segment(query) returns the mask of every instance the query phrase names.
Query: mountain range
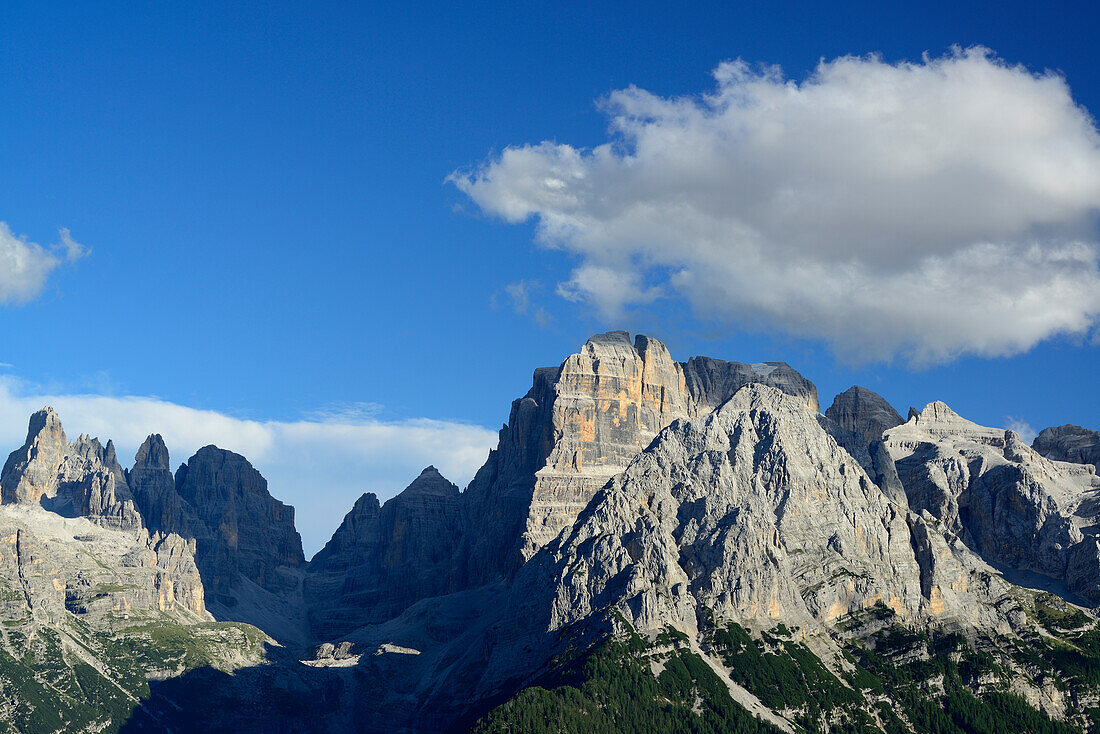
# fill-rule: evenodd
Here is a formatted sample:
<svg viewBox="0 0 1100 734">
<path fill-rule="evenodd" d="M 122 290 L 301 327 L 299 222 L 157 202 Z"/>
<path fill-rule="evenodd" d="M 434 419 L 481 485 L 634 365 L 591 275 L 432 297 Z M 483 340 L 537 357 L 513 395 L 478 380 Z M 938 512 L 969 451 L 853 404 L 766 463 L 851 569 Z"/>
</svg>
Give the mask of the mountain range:
<svg viewBox="0 0 1100 734">
<path fill-rule="evenodd" d="M 48 407 L 30 417 L 26 443 L 11 453 L 0 475 L 0 728 L 13 731 L 335 732 L 518 731 L 838 732 L 1093 731 L 1100 727 L 1100 433 L 1074 425 L 1043 429 L 1029 447 L 1014 431 L 978 426 L 936 401 L 903 417 L 885 399 L 859 385 L 839 394 L 823 413 L 815 385 L 784 362 L 745 364 L 700 357 L 677 363 L 659 340 L 614 331 L 595 336 L 556 367 L 536 369 L 529 393 L 514 401 L 496 447 L 464 490 L 429 466 L 401 493 L 383 503 L 371 492 L 357 499 L 325 547 L 307 562 L 290 507 L 271 496 L 264 478 L 242 455 L 207 445 L 174 469 L 163 438 L 146 438 L 129 470 L 122 467 L 113 444 L 82 435 L 70 443 L 57 413 Z"/>
</svg>

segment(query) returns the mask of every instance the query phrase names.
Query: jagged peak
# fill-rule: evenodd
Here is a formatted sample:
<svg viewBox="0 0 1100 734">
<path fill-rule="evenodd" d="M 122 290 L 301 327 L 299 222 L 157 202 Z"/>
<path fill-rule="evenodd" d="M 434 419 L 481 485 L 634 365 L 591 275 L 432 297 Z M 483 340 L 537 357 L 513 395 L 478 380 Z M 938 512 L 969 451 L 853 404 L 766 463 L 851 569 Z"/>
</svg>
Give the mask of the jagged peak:
<svg viewBox="0 0 1100 734">
<path fill-rule="evenodd" d="M 170 466 L 170 454 L 161 434 L 152 434 L 147 437 L 138 450 L 135 459 L 135 468 L 140 467 L 144 468 L 169 470 Z"/>
<path fill-rule="evenodd" d="M 766 384 L 753 382 L 747 384 L 739 389 L 714 412 L 715 415 L 759 409 L 778 409 L 789 410 L 813 415 L 817 411 L 811 411 L 805 402 L 779 389 Z"/>
<path fill-rule="evenodd" d="M 920 413 L 919 420 L 946 420 L 961 419 L 961 417 L 943 401 L 936 400 L 928 403 Z"/>
<path fill-rule="evenodd" d="M 347 515 L 354 516 L 366 514 L 377 514 L 380 508 L 380 504 L 377 495 L 372 492 L 364 492 L 355 502 L 351 510 Z"/>
<path fill-rule="evenodd" d="M 30 416 L 26 445 L 32 444 L 37 437 L 44 433 L 59 435 L 64 441 L 64 432 L 60 417 L 52 406 L 45 406 Z"/>
</svg>

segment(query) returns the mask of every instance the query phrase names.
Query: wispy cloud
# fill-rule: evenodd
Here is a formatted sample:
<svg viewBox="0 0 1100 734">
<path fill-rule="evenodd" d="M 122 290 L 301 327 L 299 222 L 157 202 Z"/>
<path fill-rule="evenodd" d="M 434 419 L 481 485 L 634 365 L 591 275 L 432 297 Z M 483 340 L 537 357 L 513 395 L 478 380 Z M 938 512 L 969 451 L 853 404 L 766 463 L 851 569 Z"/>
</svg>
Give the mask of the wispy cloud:
<svg viewBox="0 0 1100 734">
<path fill-rule="evenodd" d="M 72 238 L 70 231 L 64 228 L 59 229 L 60 242 L 46 248 L 21 236 L 16 236 L 6 222 L 0 222 L 0 304 L 15 304 L 28 302 L 36 298 L 43 290 L 51 273 L 62 263 L 72 263 L 85 257 L 90 251 Z"/>
<path fill-rule="evenodd" d="M 543 284 L 537 280 L 522 280 L 505 285 L 503 290 L 511 302 L 511 308 L 516 314 L 528 315 L 541 327 L 548 327 L 552 320 L 552 315 L 544 308 L 533 301 L 534 294 L 543 290 Z"/>
<path fill-rule="evenodd" d="M 240 419 L 216 411 L 195 409 L 152 397 L 63 394 L 47 394 L 14 378 L 0 376 L 0 445 L 12 451 L 24 442 L 29 414 L 47 404 L 57 408 L 70 439 L 81 432 L 115 441 L 122 463 L 129 463 L 146 435 L 162 433 L 176 464 L 183 462 L 200 447 L 211 443 L 244 455 L 267 477 L 271 494 L 296 507 L 297 525 L 309 555 L 325 542 L 359 495 L 368 490 L 377 493 L 383 500 L 397 493 L 415 478 L 424 467 L 432 463 L 451 480 L 464 487 L 496 442 L 496 432 L 476 425 L 422 418 L 390 421 L 371 418 L 369 406 L 358 412 L 333 410 L 299 421 L 260 421 Z"/>
<path fill-rule="evenodd" d="M 587 150 L 553 142 L 512 147 L 472 172 L 455 173 L 449 179 L 485 211 L 514 224 L 535 217 L 541 242 L 577 255 L 582 262 L 556 292 L 616 320 L 626 309 L 668 296 L 686 299 L 700 317 L 824 340 L 848 361 L 887 360 L 899 355 L 915 364 L 945 362 L 965 354 L 995 356 L 1017 354 L 1056 334 L 1086 335 L 1100 314 L 1100 276 L 1094 214 L 1100 209 L 1100 135 L 1087 111 L 1075 102 L 1065 78 L 1005 63 L 986 49 L 975 48 L 913 63 L 889 63 L 874 55 L 823 61 L 805 81 L 790 81 L 777 67 L 755 68 L 739 60 L 718 65 L 715 88 L 694 97 L 663 98 L 633 86 L 612 93 L 603 101 L 613 129 L 610 142 Z"/>
<path fill-rule="evenodd" d="M 1029 423 L 1021 418 L 1010 416 L 1004 416 L 1004 427 L 1009 430 L 1016 432 L 1024 443 L 1031 444 L 1037 435 L 1036 429 Z"/>
</svg>

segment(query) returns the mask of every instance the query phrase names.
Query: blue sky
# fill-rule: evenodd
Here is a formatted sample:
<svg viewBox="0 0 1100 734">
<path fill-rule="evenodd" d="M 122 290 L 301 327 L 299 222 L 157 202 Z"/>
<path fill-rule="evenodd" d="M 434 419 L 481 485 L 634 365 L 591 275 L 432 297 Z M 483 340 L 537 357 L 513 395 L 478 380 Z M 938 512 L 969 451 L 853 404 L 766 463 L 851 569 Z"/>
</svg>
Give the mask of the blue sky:
<svg viewBox="0 0 1100 734">
<path fill-rule="evenodd" d="M 585 265 L 607 266 L 608 254 L 576 239 L 539 239 L 540 208 L 515 225 L 502 220 L 499 198 L 462 191 L 448 176 L 496 173 L 503 186 L 514 180 L 500 158 L 508 148 L 549 141 L 583 151 L 610 141 L 608 94 L 635 86 L 659 100 L 716 93 L 715 67 L 731 59 L 783 67 L 783 81 L 803 83 L 822 59 L 879 53 L 886 66 L 979 45 L 1035 73 L 1058 70 L 1077 105 L 1100 110 L 1100 73 L 1094 51 L 1095 12 L 1085 3 L 1056 5 L 987 3 L 825 4 L 529 4 L 162 4 L 158 6 L 59 3 L 4 6 L 0 39 L 0 220 L 54 260 L 40 290 L 0 305 L 0 370 L 8 402 L 22 410 L 41 397 L 70 405 L 67 429 L 119 436 L 126 451 L 174 405 L 204 411 L 176 415 L 174 462 L 208 439 L 252 455 L 278 495 L 299 506 L 308 551 L 315 549 L 362 490 L 389 496 L 433 461 L 465 481 L 536 366 L 556 364 L 593 333 L 617 327 L 662 337 L 679 360 L 699 353 L 741 361 L 786 360 L 818 384 L 823 403 L 855 382 L 883 393 L 901 412 L 937 398 L 987 426 L 1020 420 L 1035 427 L 1071 422 L 1100 428 L 1095 312 L 1083 305 L 1096 272 L 1087 252 L 1073 260 L 1085 279 L 1064 306 L 1086 325 L 1071 335 L 1042 336 L 1012 356 L 956 355 L 920 360 L 888 344 L 869 359 L 837 344 L 836 329 L 757 309 L 747 316 L 736 296 L 710 312 L 666 277 L 685 264 L 671 255 L 653 269 L 629 270 L 637 252 L 620 255 L 618 275 L 638 273 L 654 298 L 633 305 L 595 301 L 591 291 L 565 288 Z M 1056 226 L 1058 237 L 1095 244 L 1095 200 L 1084 197 Z M 1084 180 L 1094 173 L 1087 139 L 1067 148 Z M 0 433 L 14 449 L 26 425 L 10 418 Z M 58 248 L 61 227 L 88 251 Z M 962 285 L 990 282 L 977 263 Z M 318 448 L 339 433 L 344 455 Z M 105 396 L 115 403 L 76 401 L 75 395 Z M 993 328 L 1004 320 L 986 311 L 978 316 Z M 972 331 L 951 336 L 964 345 Z"/>
</svg>

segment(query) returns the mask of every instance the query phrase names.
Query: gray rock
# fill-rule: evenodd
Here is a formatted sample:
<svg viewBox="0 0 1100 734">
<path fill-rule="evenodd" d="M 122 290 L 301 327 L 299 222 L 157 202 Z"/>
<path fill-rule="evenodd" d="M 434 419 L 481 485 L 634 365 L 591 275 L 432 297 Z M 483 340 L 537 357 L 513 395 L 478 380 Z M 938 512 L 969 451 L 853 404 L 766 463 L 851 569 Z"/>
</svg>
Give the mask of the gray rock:
<svg viewBox="0 0 1100 734">
<path fill-rule="evenodd" d="M 1086 574 L 1088 552 L 1075 549 L 1085 539 L 1085 532 L 1100 520 L 1097 496 L 1100 486 L 1094 468 L 1048 460 L 1019 440 L 1015 432 L 983 427 L 961 418 L 942 402 L 933 402 L 903 425 L 887 431 L 883 443 L 893 458 L 910 506 L 916 511 L 927 511 L 934 519 L 993 564 L 1014 571 L 1031 572 L 1066 581 L 1069 589 L 1096 603 L 1100 601 L 1095 582 L 1100 568 L 1097 564 Z"/>
<path fill-rule="evenodd" d="M 685 382 L 696 408 L 694 415 L 704 415 L 727 400 L 741 388 L 750 384 L 762 384 L 770 386 L 799 399 L 812 411 L 820 410 L 816 386 L 784 362 L 770 362 L 750 364 L 718 360 L 707 357 L 694 357 L 681 365 L 685 376 Z"/>
<path fill-rule="evenodd" d="M 666 347 L 656 340 L 639 334 L 632 343 L 626 331 L 592 336 L 579 353 L 568 357 L 559 368 L 537 370 L 531 392 L 514 403 L 508 425 L 501 432 L 500 443 L 463 497 L 472 526 L 466 584 L 476 585 L 505 577 L 575 520 L 600 486 L 621 469 L 675 419 L 707 414 L 747 384 L 768 384 L 790 394 L 817 412 L 816 387 L 784 363 L 743 364 L 698 357 L 686 363 L 674 363 Z"/>
<path fill-rule="evenodd" d="M 313 574 L 332 577 L 331 563 L 321 558 L 312 567 L 306 595 L 323 600 L 309 603 L 318 628 L 334 633 L 353 620 L 380 621 L 382 613 L 397 613 L 416 600 L 507 579 L 546 544 L 571 525 L 600 488 L 652 442 L 659 432 L 676 420 L 707 415 L 748 384 L 768 384 L 800 402 L 864 467 L 872 466 L 863 438 L 819 415 L 816 387 L 784 363 L 741 364 L 699 357 L 677 364 L 660 341 L 639 335 L 632 342 L 627 332 L 611 332 L 590 338 L 580 352 L 565 359 L 560 367 L 535 370 L 531 391 L 513 403 L 508 423 L 500 432 L 499 443 L 465 492 L 446 508 L 457 508 L 455 544 L 449 571 L 441 565 L 413 583 L 373 562 L 360 564 L 354 572 L 355 590 L 334 597 L 331 583 L 312 578 Z M 348 526 L 366 534 L 358 541 L 338 540 L 339 546 L 360 547 L 360 557 L 385 556 L 391 546 L 434 547 L 451 542 L 449 518 L 421 525 L 438 538 L 412 540 L 415 528 L 397 540 L 363 519 Z M 358 503 L 349 520 L 369 510 Z M 332 599 L 357 600 L 354 604 L 336 603 Z M 347 537 L 349 530 L 343 528 L 337 534 Z"/>
<path fill-rule="evenodd" d="M 454 555 L 460 539 L 459 489 L 430 465 L 407 488 L 380 507 L 376 495 L 369 493 L 360 497 L 326 546 L 311 560 L 305 586 L 311 629 L 316 639 L 333 639 L 365 625 L 378 623 L 394 617 L 418 599 L 454 591 Z"/>
<path fill-rule="evenodd" d="M 873 480 L 891 500 L 904 507 L 908 507 L 908 500 L 894 461 L 889 451 L 881 440 L 876 440 L 871 443 L 868 449 L 871 458 L 872 468 L 869 473 Z"/>
<path fill-rule="evenodd" d="M 816 644 L 847 632 L 854 616 L 879 603 L 892 608 L 903 623 L 991 631 L 1007 629 L 1006 612 L 1015 608 L 1006 583 L 965 546 L 943 536 L 939 529 L 890 500 L 817 421 L 817 413 L 800 400 L 763 385 L 749 385 L 708 416 L 674 421 L 598 492 L 572 526 L 531 557 L 510 582 L 419 602 L 395 620 L 359 629 L 350 638 L 362 654 L 388 643 L 419 652 L 360 667 L 378 695 L 365 704 L 368 716 L 388 727 L 439 728 L 473 701 L 490 699 L 537 675 L 556 656 L 599 640 L 622 619 L 649 639 L 669 627 L 683 632 L 698 651 L 705 627 L 735 621 L 750 629 L 769 629 L 782 622 Z"/>
<path fill-rule="evenodd" d="M 69 516 L 84 516 L 101 525 L 125 529 L 142 527 L 141 518 L 134 504 L 124 473 L 118 463 L 113 444 L 109 441 L 105 449 L 97 439 L 81 435 L 76 442 L 69 444 L 59 417 L 52 408 L 46 407 L 31 416 L 26 443 L 10 455 L 0 476 L 0 500 L 4 503 L 39 504 L 55 512 Z"/>
<path fill-rule="evenodd" d="M 1091 465 L 1100 470 L 1100 432 L 1077 426 L 1068 424 L 1062 426 L 1045 428 L 1036 437 L 1031 447 L 1047 458 L 1059 461 Z"/>
<path fill-rule="evenodd" d="M 904 423 L 900 416 L 886 400 L 872 391 L 860 386 L 854 386 L 835 397 L 831 406 L 825 411 L 825 415 L 844 428 L 861 434 L 867 444 L 881 439 L 884 431 Z"/>
<path fill-rule="evenodd" d="M 214 446 L 200 448 L 175 474 L 175 490 L 185 506 L 183 531 L 194 531 L 197 548 L 196 557 L 208 594 L 220 603 L 231 607 L 236 603 L 232 593 L 239 575 L 268 591 L 291 593 L 298 581 L 281 572 L 281 568 L 297 568 L 305 563 L 300 536 L 294 529 L 294 509 L 273 498 L 268 491 L 266 481 L 243 456 Z"/>
</svg>

